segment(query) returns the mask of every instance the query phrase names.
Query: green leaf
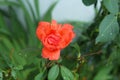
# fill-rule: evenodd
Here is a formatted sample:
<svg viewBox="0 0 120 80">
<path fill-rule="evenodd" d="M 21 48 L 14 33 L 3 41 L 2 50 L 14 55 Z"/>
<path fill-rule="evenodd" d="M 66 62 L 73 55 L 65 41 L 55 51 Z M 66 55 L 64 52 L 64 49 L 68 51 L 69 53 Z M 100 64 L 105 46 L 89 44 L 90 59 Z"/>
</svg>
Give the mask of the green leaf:
<svg viewBox="0 0 120 80">
<path fill-rule="evenodd" d="M 0 66 L 0 70 L 5 70 L 8 66 L 6 63 L 6 62 L 2 56 L 0 52 L 0 64 L 3 64 L 1 65 Z"/>
<path fill-rule="evenodd" d="M 82 0 L 83 3 L 87 6 L 89 6 L 95 3 L 97 0 Z"/>
<path fill-rule="evenodd" d="M 35 13 L 34 9 L 31 4 L 29 0 L 26 0 L 27 3 L 30 9 L 31 14 L 32 12 L 33 20 L 36 21 Z M 37 0 L 33 0 L 35 1 Z"/>
<path fill-rule="evenodd" d="M 0 50 L 1 48 L 0 53 L 0 63 L 3 65 L 0 65 L 1 70 L 2 69 L 4 69 L 8 68 L 9 65 L 9 68 L 11 63 L 10 56 L 9 57 L 10 53 L 9 51 L 4 45 L 0 44 Z"/>
<path fill-rule="evenodd" d="M 48 71 L 44 70 L 43 71 L 36 75 L 34 79 L 35 80 L 45 80 L 47 72 Z"/>
<path fill-rule="evenodd" d="M 57 1 L 53 3 L 49 8 L 45 14 L 43 18 L 44 21 L 49 21 L 50 22 L 52 18 L 52 12 L 54 8 L 58 2 L 59 1 Z"/>
<path fill-rule="evenodd" d="M 0 80 L 3 80 L 3 76 L 1 71 L 0 74 Z"/>
<path fill-rule="evenodd" d="M 104 7 L 105 6 L 108 10 L 108 11 L 114 14 L 117 14 L 119 11 L 118 0 L 103 0 Z"/>
<path fill-rule="evenodd" d="M 105 42 L 113 40 L 119 32 L 119 25 L 118 25 L 116 16 L 115 16 L 111 14 L 109 15 L 108 15 L 104 18 L 99 27 L 99 34 L 96 39 L 96 43 L 101 42 Z"/>
<path fill-rule="evenodd" d="M 11 6 L 15 6 L 19 7 L 19 4 L 11 1 L 10 2 L 8 1 L 0 1 L 0 5 L 6 5 Z"/>
<path fill-rule="evenodd" d="M 40 15 L 39 8 L 40 10 L 39 6 L 40 8 L 39 4 L 40 6 L 39 0 L 34 0 L 34 2 L 36 13 L 38 20 L 40 20 Z"/>
<path fill-rule="evenodd" d="M 80 46 L 76 43 L 71 46 L 74 47 L 78 52 L 78 57 L 82 56 L 81 55 L 80 50 Z"/>
<path fill-rule="evenodd" d="M 80 46 L 76 43 L 71 46 L 74 47 L 80 54 Z"/>
<path fill-rule="evenodd" d="M 10 32 L 4 28 L 2 28 L 1 27 L 0 32 L 1 35 L 5 35 L 10 36 Z M 4 25 L 4 27 L 5 27 L 5 26 Z"/>
<path fill-rule="evenodd" d="M 61 74 L 63 78 L 63 80 L 74 80 L 74 77 L 71 71 L 67 68 L 63 66 L 59 66 L 61 67 Z"/>
<path fill-rule="evenodd" d="M 14 47 L 10 40 L 6 39 L 8 38 L 3 37 L 2 40 L 3 43 L 10 52 Z"/>
<path fill-rule="evenodd" d="M 13 69 L 11 72 L 11 76 L 15 79 L 17 78 L 16 72 L 17 71 Z"/>
<path fill-rule="evenodd" d="M 0 13 L 0 29 L 2 26 L 2 28 L 6 26 L 3 15 Z"/>
<path fill-rule="evenodd" d="M 4 15 L 5 17 L 9 17 L 9 15 L 7 11 L 0 9 L 0 16 L 1 14 L 3 18 Z"/>
<path fill-rule="evenodd" d="M 14 69 L 17 70 L 22 70 L 23 68 L 27 63 L 24 57 L 21 57 L 19 54 L 13 53 L 13 57 L 11 54 L 12 58 L 11 56 L 12 62 L 13 66 L 14 64 Z"/>
<path fill-rule="evenodd" d="M 36 25 L 35 26 L 34 22 L 31 17 L 29 12 L 26 7 L 26 6 L 23 2 L 22 0 L 18 0 L 23 11 L 25 18 L 28 28 L 29 32 L 29 45 L 35 46 L 36 44 L 37 46 L 37 39 L 35 35 Z"/>
<path fill-rule="evenodd" d="M 27 62 L 27 64 L 36 63 L 34 61 L 37 57 L 38 56 L 40 55 L 41 50 L 39 48 L 35 48 L 33 47 L 31 48 L 27 48 L 23 49 L 17 53 L 20 55 L 20 56 L 25 58 Z"/>
<path fill-rule="evenodd" d="M 39 73 L 36 77 L 35 75 L 35 80 L 42 80 L 43 73 Z"/>
<path fill-rule="evenodd" d="M 59 66 L 57 65 L 53 66 L 49 71 L 48 76 L 48 80 L 56 80 L 57 76 L 58 78 L 59 70 Z"/>
<path fill-rule="evenodd" d="M 112 79 L 112 76 L 110 75 L 109 74 L 112 68 L 112 66 L 108 66 L 110 67 L 103 67 L 97 74 L 94 79 L 95 80 L 108 80 Z"/>
<path fill-rule="evenodd" d="M 15 12 L 15 10 L 11 7 L 9 7 L 9 9 L 10 19 L 9 17 L 11 24 L 12 36 L 14 36 L 14 38 L 16 38 L 20 40 L 21 39 L 26 39 L 24 40 L 28 39 L 25 37 L 27 37 L 26 32 L 22 24 L 19 20 Z"/>
</svg>

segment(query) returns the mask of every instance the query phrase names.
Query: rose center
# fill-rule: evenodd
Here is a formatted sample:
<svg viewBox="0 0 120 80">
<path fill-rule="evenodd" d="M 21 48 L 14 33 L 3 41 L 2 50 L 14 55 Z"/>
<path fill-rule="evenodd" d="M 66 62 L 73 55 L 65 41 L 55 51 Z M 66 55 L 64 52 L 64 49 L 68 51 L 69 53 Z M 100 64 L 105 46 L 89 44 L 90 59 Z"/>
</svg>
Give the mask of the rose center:
<svg viewBox="0 0 120 80">
<path fill-rule="evenodd" d="M 60 40 L 60 36 L 52 34 L 48 36 L 47 41 L 49 44 L 54 45 L 58 45 L 58 44 Z"/>
</svg>

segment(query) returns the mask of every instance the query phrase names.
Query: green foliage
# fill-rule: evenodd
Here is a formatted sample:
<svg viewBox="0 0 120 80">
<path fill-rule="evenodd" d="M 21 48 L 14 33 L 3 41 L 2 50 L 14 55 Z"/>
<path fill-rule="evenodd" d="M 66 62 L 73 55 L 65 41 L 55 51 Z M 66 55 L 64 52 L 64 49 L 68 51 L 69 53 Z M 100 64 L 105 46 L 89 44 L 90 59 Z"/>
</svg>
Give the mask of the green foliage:
<svg viewBox="0 0 120 80">
<path fill-rule="evenodd" d="M 96 43 L 101 42 L 107 42 L 113 40 L 119 32 L 119 26 L 117 22 L 117 17 L 111 14 L 109 15 L 107 15 L 100 24 L 99 29 L 99 34 L 96 39 Z"/>
<path fill-rule="evenodd" d="M 120 23 L 120 1 L 118 0 L 101 0 L 101 5 L 99 11 L 96 6 L 98 0 L 82 0 L 83 3 L 87 6 L 94 5 L 94 9 L 97 10 L 96 13 L 94 20 L 89 23 L 82 22 L 78 21 L 67 21 L 62 23 L 69 23 L 73 25 L 76 36 L 72 43 L 65 48 L 66 49 L 61 50 L 61 56 L 59 60 L 57 61 L 50 61 L 41 57 L 42 45 L 42 43 L 37 39 L 36 34 L 36 28 L 40 20 L 41 21 L 48 21 L 50 22 L 52 18 L 52 12 L 56 6 L 59 1 L 55 1 L 48 9 L 45 14 L 41 18 L 40 13 L 41 11 L 39 7 L 40 7 L 39 0 L 33 0 L 33 5 L 28 1 L 30 0 L 18 0 L 14 1 L 8 0 L 1 0 L 0 3 L 0 80 L 119 80 L 120 78 L 120 35 L 119 31 Z M 22 16 L 18 13 L 20 10 Z M 19 18 L 20 17 L 22 17 L 22 20 Z"/>
<path fill-rule="evenodd" d="M 83 3 L 87 6 L 89 6 L 97 2 L 97 0 L 82 0 Z"/>
<path fill-rule="evenodd" d="M 39 73 L 35 78 L 35 80 L 43 80 L 42 77 L 43 77 L 43 73 Z"/>
<path fill-rule="evenodd" d="M 49 23 L 52 19 L 52 11 L 56 5 L 59 0 L 55 2 L 50 6 L 50 7 L 45 14 L 43 18 L 44 21 L 49 21 Z"/>
<path fill-rule="evenodd" d="M 119 11 L 118 0 L 103 0 L 103 3 L 106 8 L 107 8 L 110 13 L 117 14 Z"/>
<path fill-rule="evenodd" d="M 59 70 L 59 66 L 57 65 L 53 66 L 49 71 L 48 76 L 48 80 L 56 80 L 57 76 L 58 78 Z"/>
<path fill-rule="evenodd" d="M 65 67 L 64 66 L 60 66 L 61 70 L 61 74 L 63 78 L 63 80 L 73 80 L 74 78 L 74 77 L 71 71 Z"/>
<path fill-rule="evenodd" d="M 95 80 L 108 80 L 112 79 L 112 76 L 110 75 L 109 74 L 112 68 L 112 66 L 108 66 L 110 67 L 103 67 L 97 74 L 94 79 Z"/>
<path fill-rule="evenodd" d="M 0 80 L 4 79 L 3 78 L 2 72 L 0 70 Z"/>
</svg>

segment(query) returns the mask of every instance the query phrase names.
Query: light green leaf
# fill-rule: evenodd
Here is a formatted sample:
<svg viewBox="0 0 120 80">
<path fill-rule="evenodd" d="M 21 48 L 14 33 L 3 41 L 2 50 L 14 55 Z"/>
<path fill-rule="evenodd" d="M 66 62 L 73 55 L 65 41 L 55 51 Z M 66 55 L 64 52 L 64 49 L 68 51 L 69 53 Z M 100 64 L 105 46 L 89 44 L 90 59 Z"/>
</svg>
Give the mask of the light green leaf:
<svg viewBox="0 0 120 80">
<path fill-rule="evenodd" d="M 63 78 L 63 80 L 74 80 L 74 77 L 71 71 L 67 68 L 63 66 L 60 66 L 61 70 L 61 74 Z"/>
<path fill-rule="evenodd" d="M 14 71 L 13 69 L 11 72 L 12 77 L 15 79 L 17 78 L 16 73 L 15 69 Z"/>
<path fill-rule="evenodd" d="M 112 79 L 112 76 L 110 75 L 109 74 L 112 68 L 112 66 L 108 66 L 110 67 L 103 67 L 97 74 L 94 79 L 95 80 L 107 80 Z"/>
<path fill-rule="evenodd" d="M 3 76 L 1 71 L 0 74 L 0 80 L 3 80 Z"/>
<path fill-rule="evenodd" d="M 82 0 L 83 3 L 87 6 L 89 6 L 95 3 L 97 0 Z"/>
<path fill-rule="evenodd" d="M 42 80 L 43 73 L 39 73 L 36 77 L 35 75 L 35 80 Z"/>
<path fill-rule="evenodd" d="M 108 15 L 104 18 L 99 27 L 99 34 L 96 39 L 96 43 L 101 42 L 105 42 L 113 40 L 119 32 L 119 25 L 118 25 L 116 16 L 115 16 L 111 14 L 109 15 Z"/>
<path fill-rule="evenodd" d="M 118 13 L 119 11 L 118 0 L 103 0 L 103 3 L 108 10 L 110 12 L 114 14 Z"/>
<path fill-rule="evenodd" d="M 58 78 L 59 70 L 59 66 L 57 65 L 53 66 L 49 71 L 48 76 L 48 80 L 56 80 L 57 76 Z"/>
</svg>

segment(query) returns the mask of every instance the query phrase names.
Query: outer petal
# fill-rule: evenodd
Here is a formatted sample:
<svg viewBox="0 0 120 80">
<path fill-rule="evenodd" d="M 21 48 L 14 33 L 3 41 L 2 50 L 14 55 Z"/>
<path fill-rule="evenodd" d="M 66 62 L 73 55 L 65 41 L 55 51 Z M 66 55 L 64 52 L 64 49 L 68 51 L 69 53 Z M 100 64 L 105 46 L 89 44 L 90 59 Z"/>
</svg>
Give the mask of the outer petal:
<svg viewBox="0 0 120 80">
<path fill-rule="evenodd" d="M 40 22 L 36 30 L 36 34 L 39 39 L 42 40 L 44 39 L 46 35 L 50 32 L 50 27 L 49 29 L 50 23 L 46 22 Z"/>
<path fill-rule="evenodd" d="M 67 45 L 68 47 L 68 45 L 72 40 L 75 36 L 75 33 L 73 31 L 73 26 L 69 24 L 64 24 L 60 31 L 60 33 L 62 37 L 62 43 L 61 41 L 62 45 L 61 43 L 61 48 L 65 48 Z"/>
<path fill-rule="evenodd" d="M 44 47 L 42 50 L 42 57 L 45 58 L 49 58 L 49 60 L 58 60 L 60 56 L 60 50 L 57 50 L 51 51 Z"/>
<path fill-rule="evenodd" d="M 61 29 L 61 24 L 56 24 L 58 23 L 54 20 L 52 20 L 51 25 L 51 29 L 57 31 Z"/>
</svg>

